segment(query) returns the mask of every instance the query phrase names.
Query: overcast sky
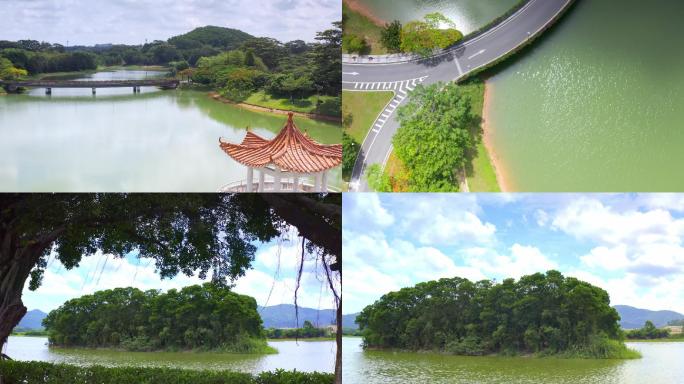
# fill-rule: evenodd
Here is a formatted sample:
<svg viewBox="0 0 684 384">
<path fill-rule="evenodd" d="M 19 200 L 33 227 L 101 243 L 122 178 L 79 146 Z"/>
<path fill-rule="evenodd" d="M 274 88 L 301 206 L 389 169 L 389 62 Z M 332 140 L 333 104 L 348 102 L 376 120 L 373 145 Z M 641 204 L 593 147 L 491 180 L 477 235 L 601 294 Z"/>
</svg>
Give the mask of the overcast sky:
<svg viewBox="0 0 684 384">
<path fill-rule="evenodd" d="M 575 194 L 519 195 L 496 194 L 474 195 L 453 194 L 447 195 L 345 194 L 343 204 L 343 250 L 345 258 L 344 313 L 356 313 L 386 293 L 424 281 L 457 276 L 475 280 L 514 277 L 555 269 L 606 289 L 610 295 L 612 305 L 623 304 L 653 310 L 674 310 L 684 314 L 684 196 L 670 195 L 581 195 Z"/>
<path fill-rule="evenodd" d="M 45 312 L 55 309 L 68 300 L 101 290 L 123 287 L 135 287 L 142 290 L 153 289 L 167 290 L 206 282 L 196 277 L 178 276 L 172 279 L 162 280 L 155 271 L 154 262 L 149 259 L 138 259 L 134 254 L 120 260 L 100 254 L 82 258 L 79 267 L 66 271 L 59 261 L 51 257 L 41 287 L 35 291 L 30 291 L 26 282 L 22 299 L 28 309 L 39 309 Z M 259 245 L 253 268 L 236 281 L 234 291 L 254 297 L 259 305 L 294 304 L 295 279 L 301 248 L 300 240 L 294 231 L 288 235 L 288 239 Z M 316 270 L 313 261 L 306 261 L 298 301 L 300 306 L 313 308 L 328 309 L 334 308 L 333 298 L 327 284 Z"/>
<path fill-rule="evenodd" d="M 89 45 L 109 43 L 142 44 L 146 40 L 164 40 L 202 26 L 211 25 L 238 29 L 258 37 L 272 37 L 284 42 L 299 39 L 312 42 L 318 31 L 329 29 L 332 22 L 341 21 L 341 0 L 0 0 L 1 17 L 0 40 L 11 40 L 30 39 L 72 45 Z"/>
</svg>

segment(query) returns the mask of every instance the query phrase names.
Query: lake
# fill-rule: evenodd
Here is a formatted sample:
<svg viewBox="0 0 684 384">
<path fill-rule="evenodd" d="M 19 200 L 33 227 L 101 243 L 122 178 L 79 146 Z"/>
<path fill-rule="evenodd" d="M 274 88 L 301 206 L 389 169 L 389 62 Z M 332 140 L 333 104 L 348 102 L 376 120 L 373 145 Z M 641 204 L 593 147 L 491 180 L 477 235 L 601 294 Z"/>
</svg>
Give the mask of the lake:
<svg viewBox="0 0 684 384">
<path fill-rule="evenodd" d="M 684 371 L 681 367 L 681 357 L 684 353 L 684 343 L 627 343 L 629 347 L 640 351 L 644 358 L 636 360 L 599 360 L 535 358 L 473 357 L 439 355 L 435 354 L 402 353 L 375 351 L 364 352 L 360 346 L 361 338 L 345 338 L 343 344 L 343 383 L 348 384 L 412 384 L 419 383 L 442 384 L 559 384 L 563 383 L 584 384 L 663 384 L 684 383 Z"/>
<path fill-rule="evenodd" d="M 457 29 L 466 34 L 478 29 L 505 13 L 518 3 L 518 0 L 390 0 L 358 0 L 376 16 L 386 21 L 398 20 L 404 23 L 414 20 L 422 19 L 427 13 L 440 12 L 456 24 Z"/>
<path fill-rule="evenodd" d="M 247 127 L 266 138 L 273 138 L 286 122 L 287 117 L 245 110 L 213 100 L 205 92 L 181 90 L 161 91 L 154 87 L 142 87 L 140 94 L 133 95 L 132 88 L 97 89 L 97 95 L 92 97 L 90 89 L 53 89 L 51 97 L 45 95 L 44 89 L 35 89 L 25 94 L 0 96 L 0 191 L 25 192 L 97 191 L 118 192 L 215 192 L 222 186 L 246 178 L 246 168 L 231 159 L 219 148 L 218 139 L 224 137 L 234 142 L 241 142 Z M 317 141 L 327 144 L 341 143 L 341 126 L 295 116 L 295 123 Z M 118 70 L 84 75 L 80 79 L 112 80 L 117 79 L 138 79 L 160 75 L 154 72 Z M 341 187 L 341 172 L 338 166 L 329 177 L 331 187 Z"/>
<path fill-rule="evenodd" d="M 279 354 L 259 355 L 225 354 L 215 353 L 163 352 L 127 352 L 86 349 L 56 349 L 47 347 L 47 337 L 22 337 L 10 336 L 5 354 L 16 360 L 62 363 L 82 366 L 99 365 L 111 367 L 124 366 L 164 367 L 203 370 L 228 370 L 255 373 L 280 369 L 313 372 L 313 371 L 334 373 L 335 341 L 269 341 L 268 344 L 278 350 Z"/>
<path fill-rule="evenodd" d="M 636 0 L 578 0 L 576 5 L 557 26 L 493 78 L 489 122 L 492 129 L 492 142 L 512 191 L 594 191 L 611 192 L 684 191 L 684 180 L 681 169 L 684 159 L 684 48 L 680 41 L 684 28 L 679 18 L 684 12 L 684 1 L 654 0 L 646 3 Z"/>
</svg>

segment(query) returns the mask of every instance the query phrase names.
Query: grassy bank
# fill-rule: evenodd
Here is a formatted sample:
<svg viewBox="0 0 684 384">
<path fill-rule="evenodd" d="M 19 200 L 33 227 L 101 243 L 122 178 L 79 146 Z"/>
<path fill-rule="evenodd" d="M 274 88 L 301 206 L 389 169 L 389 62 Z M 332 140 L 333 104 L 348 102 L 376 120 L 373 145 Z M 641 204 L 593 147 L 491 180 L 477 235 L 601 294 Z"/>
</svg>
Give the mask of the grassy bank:
<svg viewBox="0 0 684 384">
<path fill-rule="evenodd" d="M 308 373 L 279 370 L 275 372 L 266 372 L 256 375 L 227 371 L 201 371 L 165 368 L 143 368 L 137 367 L 111 368 L 99 366 L 81 367 L 71 365 L 37 362 L 3 361 L 0 365 L 0 373 L 3 384 L 40 383 L 63 384 L 127 384 L 134 383 L 157 384 L 166 384 L 170 383 L 179 384 L 333 384 L 334 378 L 332 374 L 320 373 Z"/>
<path fill-rule="evenodd" d="M 357 143 L 362 144 L 365 138 L 377 117 L 394 96 L 394 92 L 363 92 L 343 91 L 342 100 L 342 114 L 345 132 L 353 138 Z"/>
<path fill-rule="evenodd" d="M 102 346 L 96 347 L 51 345 L 50 348 L 69 350 L 106 350 L 124 352 L 176 352 L 199 353 L 236 354 L 254 355 L 277 354 L 278 350 L 268 345 L 266 339 L 244 339 L 215 348 L 210 348 L 202 347 L 191 349 L 184 349 L 175 347 L 163 348 L 156 348 L 152 345 L 142 340 L 133 339 L 123 341 L 119 346 Z"/>
<path fill-rule="evenodd" d="M 313 95 L 306 98 L 276 98 L 263 91 L 258 91 L 249 96 L 243 103 L 254 105 L 261 107 L 275 109 L 305 113 L 316 113 L 329 116 L 339 116 L 339 111 L 334 104 L 339 102 L 337 97 L 323 95 L 319 96 Z"/>
<path fill-rule="evenodd" d="M 364 38 L 370 48 L 369 54 L 376 55 L 388 53 L 381 43 L 381 34 L 382 28 L 366 17 L 359 13 L 351 9 L 343 1 L 343 18 L 344 26 L 343 30 L 346 35 L 355 35 Z"/>
<path fill-rule="evenodd" d="M 472 110 L 475 118 L 478 123 L 473 127 L 475 136 L 478 137 L 478 141 L 475 153 L 470 154 L 470 166 L 466 166 L 467 181 L 471 192 L 501 192 L 497 179 L 495 171 L 490 157 L 484 145 L 482 128 L 485 85 L 483 81 L 477 79 L 473 81 L 466 82 L 460 85 L 462 92 L 468 96 L 471 101 Z"/>
</svg>

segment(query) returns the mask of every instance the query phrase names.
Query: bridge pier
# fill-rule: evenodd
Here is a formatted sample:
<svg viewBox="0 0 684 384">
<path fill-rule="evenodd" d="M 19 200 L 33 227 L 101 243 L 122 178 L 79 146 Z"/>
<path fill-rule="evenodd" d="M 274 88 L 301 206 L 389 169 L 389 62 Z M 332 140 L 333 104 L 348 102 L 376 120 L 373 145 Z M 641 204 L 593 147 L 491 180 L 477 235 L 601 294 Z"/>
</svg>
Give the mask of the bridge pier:
<svg viewBox="0 0 684 384">
<path fill-rule="evenodd" d="M 47 95 L 51 95 L 52 91 L 52 89 L 50 88 L 46 88 L 45 90 L 45 94 Z"/>
<path fill-rule="evenodd" d="M 92 88 L 92 95 L 96 95 L 96 88 Z"/>
</svg>

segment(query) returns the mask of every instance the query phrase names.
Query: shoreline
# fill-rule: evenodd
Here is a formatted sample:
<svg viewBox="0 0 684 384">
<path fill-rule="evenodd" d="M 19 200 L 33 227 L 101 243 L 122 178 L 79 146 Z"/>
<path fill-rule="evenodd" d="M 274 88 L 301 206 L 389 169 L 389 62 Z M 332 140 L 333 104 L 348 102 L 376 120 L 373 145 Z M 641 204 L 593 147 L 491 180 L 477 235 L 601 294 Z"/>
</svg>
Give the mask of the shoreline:
<svg viewBox="0 0 684 384">
<path fill-rule="evenodd" d="M 343 4 L 347 6 L 350 10 L 359 14 L 371 21 L 374 24 L 382 28 L 384 28 L 388 22 L 377 16 L 365 5 L 358 0 L 343 0 Z"/>
<path fill-rule="evenodd" d="M 502 171 L 501 162 L 493 147 L 492 140 L 492 128 L 489 122 L 489 118 L 491 105 L 491 96 L 493 87 L 489 81 L 485 79 L 484 101 L 482 114 L 483 118 L 482 126 L 483 132 L 483 143 L 485 147 L 496 176 L 497 182 L 502 193 L 506 193 L 511 192 L 510 188 L 506 181 L 506 178 Z"/>
<path fill-rule="evenodd" d="M 287 115 L 292 112 L 294 116 L 303 117 L 311 119 L 337 123 L 341 123 L 341 119 L 333 116 L 324 115 L 313 113 L 308 113 L 284 110 L 259 106 L 245 103 L 237 103 L 221 96 L 216 92 L 208 92 L 209 97 L 215 100 L 226 104 L 230 104 L 247 110 L 270 113 L 280 115 Z"/>
</svg>

